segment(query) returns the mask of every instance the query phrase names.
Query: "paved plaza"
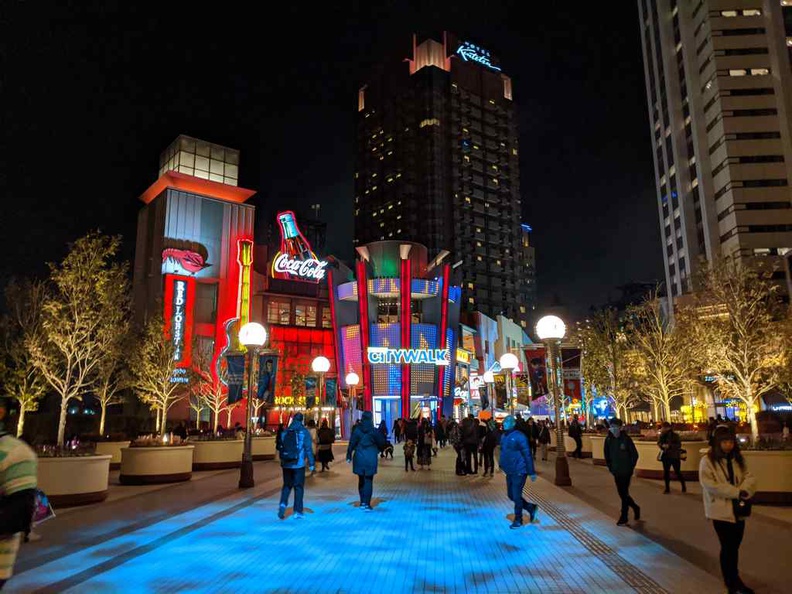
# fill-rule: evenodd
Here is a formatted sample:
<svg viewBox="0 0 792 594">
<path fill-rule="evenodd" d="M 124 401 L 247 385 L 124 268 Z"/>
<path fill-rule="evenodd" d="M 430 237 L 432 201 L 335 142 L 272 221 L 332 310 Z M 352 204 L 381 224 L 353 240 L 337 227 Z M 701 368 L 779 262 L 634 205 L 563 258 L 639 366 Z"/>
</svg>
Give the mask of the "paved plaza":
<svg viewBox="0 0 792 594">
<path fill-rule="evenodd" d="M 418 592 L 565 593 L 696 593 L 723 592 L 717 564 L 717 541 L 711 527 L 704 521 L 698 493 L 661 495 L 662 484 L 636 479 L 634 490 L 646 520 L 626 528 L 616 526 L 616 492 L 605 470 L 586 461 L 570 461 L 574 487 L 564 490 L 552 485 L 552 463 L 540 463 L 540 478 L 525 490 L 540 507 L 538 522 L 513 531 L 509 529 L 511 505 L 505 498 L 505 478 L 457 477 L 453 471 L 453 451 L 442 450 L 429 470 L 404 473 L 400 447 L 396 447 L 396 459 L 383 462 L 376 478 L 372 513 L 357 509 L 357 482 L 338 447 L 332 470 L 306 479 L 306 518 L 276 518 L 281 471 L 276 461 L 256 463 L 256 489 L 237 490 L 238 470 L 195 473 L 188 483 L 142 487 L 111 486 L 110 499 L 98 505 L 58 510 L 56 518 L 38 527 L 43 539 L 23 546 L 14 576 L 4 592 L 77 593 L 193 592 L 232 593 Z M 792 531 L 788 510 L 761 509 L 751 519 L 742 550 L 744 578 L 760 592 L 783 592 Z"/>
</svg>

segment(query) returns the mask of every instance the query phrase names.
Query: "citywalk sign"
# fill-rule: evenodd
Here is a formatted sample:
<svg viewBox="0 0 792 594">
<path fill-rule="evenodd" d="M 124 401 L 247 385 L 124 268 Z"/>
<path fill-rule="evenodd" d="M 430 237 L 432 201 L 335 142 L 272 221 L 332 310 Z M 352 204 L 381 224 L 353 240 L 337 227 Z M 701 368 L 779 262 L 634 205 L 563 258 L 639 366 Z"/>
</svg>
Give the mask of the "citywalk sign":
<svg viewBox="0 0 792 594">
<path fill-rule="evenodd" d="M 450 349 L 395 349 L 383 347 L 369 347 L 367 353 L 369 363 L 373 365 L 388 364 L 432 364 L 438 366 L 446 366 L 450 364 Z"/>
</svg>

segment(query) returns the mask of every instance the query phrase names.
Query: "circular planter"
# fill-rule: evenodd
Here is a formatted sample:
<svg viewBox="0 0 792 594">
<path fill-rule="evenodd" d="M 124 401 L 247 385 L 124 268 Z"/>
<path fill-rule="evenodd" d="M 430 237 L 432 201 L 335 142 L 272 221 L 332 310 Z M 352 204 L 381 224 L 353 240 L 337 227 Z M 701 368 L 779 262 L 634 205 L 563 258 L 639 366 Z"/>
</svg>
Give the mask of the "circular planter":
<svg viewBox="0 0 792 594">
<path fill-rule="evenodd" d="M 642 441 L 634 440 L 639 455 L 635 475 L 642 478 L 657 479 L 663 479 L 663 469 L 662 462 L 656 459 L 660 450 L 655 441 Z M 706 441 L 682 441 L 682 448 L 687 451 L 687 459 L 681 462 L 681 471 L 685 480 L 698 480 L 698 472 L 701 455 L 700 450 L 708 445 Z M 676 478 L 675 473 L 671 470 L 672 479 Z"/>
<path fill-rule="evenodd" d="M 592 456 L 592 461 L 594 465 L 606 466 L 604 454 L 604 447 L 605 435 L 600 436 L 598 435 L 591 435 L 589 438 L 591 444 Z"/>
<path fill-rule="evenodd" d="M 121 449 L 122 455 L 119 481 L 124 485 L 152 484 L 185 481 L 191 479 L 194 446 L 190 445 L 180 446 L 126 447 Z"/>
<path fill-rule="evenodd" d="M 749 472 L 755 476 L 757 481 L 757 491 L 753 498 L 754 503 L 762 504 L 792 505 L 792 451 L 762 451 L 751 450 L 742 452 L 746 462 Z M 705 449 L 702 455 L 707 454 Z"/>
<path fill-rule="evenodd" d="M 130 445 L 130 441 L 117 441 L 115 442 L 96 442 L 95 447 L 96 445 L 95 451 L 97 455 L 111 455 L 110 468 L 112 470 L 116 470 L 120 468 L 121 460 L 121 449 Z"/>
<path fill-rule="evenodd" d="M 192 469 L 196 471 L 201 470 L 206 470 L 230 468 L 240 467 L 244 440 L 234 440 L 199 441 L 191 442 L 194 447 L 192 462 Z"/>
<path fill-rule="evenodd" d="M 54 507 L 63 507 L 81 505 L 103 501 L 108 495 L 109 467 L 111 459 L 111 455 L 92 455 L 94 456 L 38 458 L 38 487 L 46 494 Z"/>
<path fill-rule="evenodd" d="M 263 460 L 269 460 L 274 459 L 276 454 L 275 441 L 275 436 L 262 436 L 260 437 L 253 437 L 252 442 L 252 456 L 254 461 Z"/>
</svg>

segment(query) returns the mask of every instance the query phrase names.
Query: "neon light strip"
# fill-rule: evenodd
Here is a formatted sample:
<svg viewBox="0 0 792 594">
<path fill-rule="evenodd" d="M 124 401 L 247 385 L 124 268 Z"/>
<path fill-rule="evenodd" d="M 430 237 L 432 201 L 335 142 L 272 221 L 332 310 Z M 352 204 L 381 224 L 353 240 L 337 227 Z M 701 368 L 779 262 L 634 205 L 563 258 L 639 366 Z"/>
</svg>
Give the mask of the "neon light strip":
<svg viewBox="0 0 792 594">
<path fill-rule="evenodd" d="M 358 299 L 361 343 L 361 352 L 366 352 L 369 346 L 369 321 L 367 277 L 366 264 L 364 260 L 359 260 L 356 265 L 356 269 L 358 288 Z M 363 375 L 364 410 L 372 411 L 372 405 L 371 367 L 366 359 L 362 359 Z"/>
<path fill-rule="evenodd" d="M 384 347 L 369 347 L 367 350 L 367 356 L 368 362 L 375 365 L 386 364 L 392 365 L 399 364 L 406 366 L 413 364 L 433 364 L 439 366 L 448 366 L 450 363 L 450 353 L 449 349 L 395 349 Z"/>
<path fill-rule="evenodd" d="M 447 338 L 448 316 L 449 287 L 450 283 L 450 264 L 444 264 L 443 269 L 441 296 L 441 321 L 437 343 L 439 347 L 446 347 Z M 442 408 L 445 391 L 445 372 L 442 368 L 438 370 L 438 400 L 437 415 L 442 414 Z"/>
<path fill-rule="evenodd" d="M 411 347 L 411 330 L 412 326 L 411 305 L 411 289 L 412 285 L 411 276 L 411 260 L 407 259 L 402 259 L 400 269 L 400 278 L 401 346 L 405 348 Z M 411 380 L 411 372 L 410 365 L 406 363 L 402 365 L 401 390 L 401 414 L 402 418 L 409 418 L 410 412 Z"/>
<path fill-rule="evenodd" d="M 328 269 L 328 290 L 331 318 L 331 323 L 333 330 L 333 347 L 335 355 L 336 367 L 338 382 L 345 381 L 345 375 L 343 371 L 345 368 L 342 357 L 342 351 L 340 347 L 340 336 L 339 329 L 337 325 L 336 314 L 336 297 L 332 271 Z M 340 416 L 342 436 L 344 433 L 344 417 L 343 415 Z M 340 399 L 338 406 L 340 409 Z"/>
</svg>

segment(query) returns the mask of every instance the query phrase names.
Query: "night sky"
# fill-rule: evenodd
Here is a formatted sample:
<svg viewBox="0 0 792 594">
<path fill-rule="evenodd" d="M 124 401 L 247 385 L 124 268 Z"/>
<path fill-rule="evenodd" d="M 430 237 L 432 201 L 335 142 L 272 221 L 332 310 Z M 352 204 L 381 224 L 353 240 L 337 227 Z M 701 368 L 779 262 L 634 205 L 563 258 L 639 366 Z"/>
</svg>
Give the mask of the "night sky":
<svg viewBox="0 0 792 594">
<path fill-rule="evenodd" d="M 46 262 L 61 259 L 68 243 L 93 228 L 124 235 L 124 257 L 133 258 L 138 196 L 157 178 L 159 153 L 180 133 L 242 150 L 240 185 L 258 191 L 255 201 L 262 218 L 282 207 L 303 208 L 319 202 L 328 225 L 328 249 L 348 261 L 352 259 L 354 132 L 357 92 L 374 63 L 391 55 L 415 32 L 449 30 L 492 51 L 512 80 L 520 114 L 523 217 L 534 229 L 540 303 L 560 302 L 577 313 L 616 297 L 619 284 L 661 278 L 662 252 L 657 219 L 637 12 L 633 1 L 604 11 L 602 3 L 454 2 L 352 2 L 308 10 L 309 3 L 215 3 L 75 1 L 45 2 L 6 0 L 0 13 L 0 221 L 0 285 L 13 275 L 43 274 Z"/>
</svg>

